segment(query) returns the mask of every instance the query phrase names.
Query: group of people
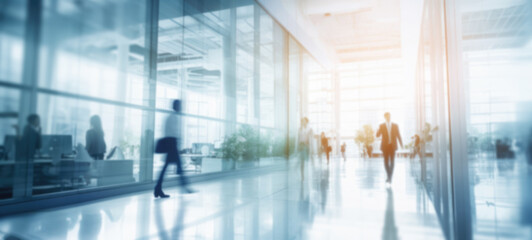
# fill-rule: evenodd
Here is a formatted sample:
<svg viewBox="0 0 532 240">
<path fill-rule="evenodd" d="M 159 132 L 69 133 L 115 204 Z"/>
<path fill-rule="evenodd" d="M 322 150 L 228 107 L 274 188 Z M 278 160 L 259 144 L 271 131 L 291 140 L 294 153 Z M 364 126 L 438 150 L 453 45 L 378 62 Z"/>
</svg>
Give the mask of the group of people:
<svg viewBox="0 0 532 240">
<path fill-rule="evenodd" d="M 167 167 L 171 164 L 176 164 L 177 168 L 177 173 L 180 177 L 183 193 L 190 193 L 195 192 L 188 187 L 188 182 L 183 173 L 181 161 L 178 150 L 178 144 L 180 144 L 181 129 L 181 125 L 179 113 L 181 112 L 181 101 L 176 99 L 173 103 L 173 109 L 176 114 L 170 114 L 165 123 L 165 137 L 159 140 L 156 147 L 156 152 L 166 154 L 165 163 L 161 171 L 157 182 L 154 189 L 154 197 L 158 198 L 168 198 L 169 196 L 162 191 L 162 184 Z M 27 117 L 27 123 L 21 134 L 16 126 L 14 126 L 17 131 L 17 160 L 26 161 L 34 157 L 41 147 L 41 124 L 39 115 L 32 114 Z M 86 133 L 86 143 L 85 148 L 90 156 L 95 160 L 104 160 L 107 149 L 101 118 L 97 115 L 90 117 L 90 128 Z"/>
<path fill-rule="evenodd" d="M 379 125 L 376 135 L 377 138 L 381 138 L 381 144 L 380 148 L 383 154 L 385 170 L 386 170 L 387 176 L 386 182 L 387 186 L 391 186 L 395 159 L 395 154 L 398 148 L 398 143 L 403 149 L 403 144 L 398 125 L 391 122 L 391 114 L 387 111 L 384 115 L 385 122 Z M 309 158 L 310 152 L 311 141 L 313 137 L 313 132 L 309 125 L 309 121 L 306 117 L 301 120 L 301 125 L 299 130 L 297 144 L 301 165 L 301 179 L 304 180 L 304 169 L 305 161 Z M 324 133 L 322 131 L 320 139 L 320 155 L 325 152 L 327 159 L 327 164 L 329 164 L 330 158 L 330 154 L 332 150 Z M 346 156 L 345 157 L 346 145 L 344 141 L 341 146 L 341 150 L 342 156 L 345 162 Z M 416 140 L 416 148 L 419 144 L 419 136 Z"/>
<path fill-rule="evenodd" d="M 305 117 L 301 119 L 301 125 L 298 134 L 298 143 L 297 147 L 299 152 L 299 155 L 301 160 L 301 174 L 302 180 L 304 177 L 304 160 L 308 159 L 310 155 L 311 143 L 314 136 L 313 131 L 309 126 L 309 118 Z M 329 144 L 329 141 L 324 132 L 321 132 L 320 139 L 320 145 L 318 146 L 320 158 L 323 153 L 325 153 L 327 161 L 328 165 L 330 161 L 330 153 L 332 152 L 332 148 Z"/>
<path fill-rule="evenodd" d="M 21 133 L 19 130 L 18 126 L 14 124 L 17 134 L 17 159 L 29 159 L 34 157 L 37 152 L 41 149 L 42 134 L 40 116 L 37 114 L 30 114 L 26 120 L 27 122 Z M 90 118 L 90 128 L 86 133 L 86 149 L 89 155 L 95 160 L 103 160 L 106 149 L 106 144 L 104 138 L 104 134 L 100 118 L 97 114 Z"/>
<path fill-rule="evenodd" d="M 158 141 L 155 150 L 158 153 L 162 153 L 166 154 L 165 163 L 161 171 L 157 182 L 154 189 L 154 197 L 159 198 L 165 198 L 170 197 L 162 191 L 162 184 L 167 167 L 171 164 L 176 164 L 177 170 L 182 187 L 182 192 L 187 193 L 195 192 L 188 187 L 188 182 L 185 176 L 184 176 L 178 149 L 181 137 L 181 126 L 180 122 L 181 100 L 174 100 L 172 107 L 176 114 L 170 114 L 165 123 L 165 137 Z M 391 122 L 391 114 L 387 112 L 384 115 L 385 122 L 380 125 L 376 134 L 376 138 L 381 138 L 381 149 L 384 159 L 384 164 L 387 175 L 386 184 L 391 184 L 393 174 L 395 154 L 399 144 L 402 148 L 403 145 L 398 125 Z M 95 160 L 103 160 L 106 150 L 106 144 L 104 138 L 104 133 L 100 117 L 96 115 L 91 117 L 90 122 L 91 127 L 86 133 L 86 149 L 90 156 Z M 28 123 L 20 137 L 27 149 L 20 148 L 20 153 L 24 152 L 27 157 L 31 156 L 41 147 L 41 140 L 40 119 L 38 115 L 32 114 L 27 119 Z M 297 146 L 301 163 L 301 179 L 304 180 L 304 173 L 305 161 L 309 158 L 311 142 L 314 137 L 313 132 L 309 125 L 309 119 L 305 117 L 301 121 L 301 125 L 298 134 Z M 320 156 L 325 153 L 328 165 L 330 162 L 330 155 L 332 151 L 329 141 L 324 132 L 320 134 L 319 151 Z M 346 145 L 344 141 L 341 146 L 341 150 L 342 156 L 345 162 Z M 416 139 L 416 150 L 419 143 L 419 136 Z"/>
</svg>

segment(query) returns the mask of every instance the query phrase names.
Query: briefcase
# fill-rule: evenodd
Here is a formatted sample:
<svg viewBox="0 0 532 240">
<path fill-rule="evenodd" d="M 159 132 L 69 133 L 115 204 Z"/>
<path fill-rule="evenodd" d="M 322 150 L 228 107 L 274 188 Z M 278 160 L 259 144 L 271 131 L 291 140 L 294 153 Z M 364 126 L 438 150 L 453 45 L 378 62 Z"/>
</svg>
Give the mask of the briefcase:
<svg viewBox="0 0 532 240">
<path fill-rule="evenodd" d="M 158 140 L 155 149 L 155 153 L 167 153 L 173 148 L 171 147 L 176 148 L 176 138 L 170 137 L 165 137 Z"/>
</svg>

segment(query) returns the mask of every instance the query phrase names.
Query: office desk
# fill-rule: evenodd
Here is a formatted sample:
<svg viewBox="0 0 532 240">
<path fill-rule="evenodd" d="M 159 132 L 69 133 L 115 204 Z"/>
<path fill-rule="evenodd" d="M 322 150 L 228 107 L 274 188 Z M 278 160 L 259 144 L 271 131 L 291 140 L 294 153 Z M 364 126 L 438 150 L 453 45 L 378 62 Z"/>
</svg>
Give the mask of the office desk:
<svg viewBox="0 0 532 240">
<path fill-rule="evenodd" d="M 196 154 L 181 154 L 181 157 L 184 159 L 188 158 L 192 164 L 195 168 L 194 169 L 195 172 L 201 172 L 202 163 L 203 159 L 204 158 L 208 157 L 208 155 Z"/>
<path fill-rule="evenodd" d="M 32 163 L 37 164 L 44 164 L 49 163 L 49 164 L 53 163 L 53 160 L 51 159 L 36 159 L 32 161 L 34 162 Z M 0 160 L 0 166 L 8 166 L 15 165 L 15 160 Z"/>
</svg>

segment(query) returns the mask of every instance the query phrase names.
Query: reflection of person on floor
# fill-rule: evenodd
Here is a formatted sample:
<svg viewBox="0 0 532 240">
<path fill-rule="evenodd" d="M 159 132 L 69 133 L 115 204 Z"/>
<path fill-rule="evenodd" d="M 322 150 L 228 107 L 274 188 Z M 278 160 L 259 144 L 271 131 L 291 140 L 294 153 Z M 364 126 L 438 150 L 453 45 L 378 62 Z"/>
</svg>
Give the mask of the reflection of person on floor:
<svg viewBox="0 0 532 240">
<path fill-rule="evenodd" d="M 166 198 L 170 196 L 165 194 L 162 190 L 162 184 L 165 172 L 169 164 L 174 163 L 177 165 L 177 173 L 179 177 L 182 187 L 182 193 L 192 193 L 193 191 L 188 188 L 188 182 L 186 178 L 183 173 L 180 156 L 179 157 L 178 146 L 180 144 L 181 134 L 181 123 L 179 115 L 181 111 L 181 100 L 174 100 L 173 105 L 173 109 L 176 113 L 169 116 L 166 121 L 165 126 L 165 137 L 159 140 L 156 147 L 156 153 L 166 153 L 165 163 L 161 171 L 156 185 L 154 191 L 154 196 L 157 197 Z"/>
<path fill-rule="evenodd" d="M 178 214 L 175 215 L 176 217 L 174 224 L 171 227 L 172 230 L 170 232 L 165 223 L 166 218 L 165 217 L 165 213 L 168 212 L 166 208 L 162 208 L 163 202 L 155 202 L 154 212 L 155 218 L 155 222 L 158 229 L 158 239 L 164 240 L 168 240 L 173 239 L 171 240 L 183 239 L 184 219 L 188 203 L 182 198 L 178 200 L 179 204 Z M 173 214 L 171 211 L 169 214 Z"/>
<path fill-rule="evenodd" d="M 393 193 L 392 189 L 387 189 L 387 203 L 385 215 L 385 220 L 382 235 L 382 239 L 385 240 L 394 240 L 398 239 L 398 232 L 397 227 L 395 222 L 394 209 L 394 202 Z"/>
<path fill-rule="evenodd" d="M 391 184 L 394 166 L 395 153 L 397 149 L 397 142 L 398 140 L 402 148 L 403 146 L 402 141 L 398 126 L 397 124 L 391 122 L 391 115 L 388 111 L 383 115 L 386 121 L 380 125 L 376 135 L 378 137 L 382 136 L 381 143 L 381 150 L 383 153 L 384 159 L 384 163 L 387 174 L 387 178 L 386 182 L 388 185 Z"/>
<path fill-rule="evenodd" d="M 323 169 L 320 181 L 320 187 L 321 199 L 321 203 L 322 211 L 325 212 L 325 207 L 327 203 L 327 198 L 329 186 L 329 169 L 328 167 Z"/>
<path fill-rule="evenodd" d="M 86 147 L 87 151 L 91 157 L 95 160 L 104 160 L 104 155 L 106 151 L 106 144 L 104 138 L 104 134 L 100 117 L 97 115 L 95 115 L 90 118 L 90 123 L 91 127 L 86 133 Z"/>
<path fill-rule="evenodd" d="M 308 118 L 305 117 L 301 119 L 301 125 L 299 129 L 298 135 L 297 146 L 300 160 L 301 168 L 301 178 L 303 181 L 304 177 L 304 169 L 305 161 L 307 161 L 309 157 L 310 146 L 312 135 L 313 135 L 312 130 L 308 125 L 309 121 Z"/>
<path fill-rule="evenodd" d="M 321 135 L 321 145 L 322 151 L 326 153 L 327 163 L 328 164 L 329 164 L 330 158 L 331 147 L 329 145 L 328 138 L 326 137 L 324 132 L 322 132 Z"/>
<path fill-rule="evenodd" d="M 341 146 L 341 151 L 342 157 L 344 160 L 345 162 L 346 160 L 346 144 L 344 141 Z"/>
</svg>

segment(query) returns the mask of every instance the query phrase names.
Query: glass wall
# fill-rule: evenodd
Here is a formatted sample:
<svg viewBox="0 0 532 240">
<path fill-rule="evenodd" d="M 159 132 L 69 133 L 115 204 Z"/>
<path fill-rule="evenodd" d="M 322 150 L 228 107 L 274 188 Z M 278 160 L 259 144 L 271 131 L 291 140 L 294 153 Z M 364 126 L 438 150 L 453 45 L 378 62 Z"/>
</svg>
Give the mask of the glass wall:
<svg viewBox="0 0 532 240">
<path fill-rule="evenodd" d="M 447 73 L 446 69 L 444 11 L 443 2 L 433 1 L 427 1 L 424 6 L 417 66 L 415 90 L 415 101 L 416 111 L 414 115 L 416 124 L 415 132 L 416 136 L 411 143 L 407 145 L 411 153 L 411 172 L 424 186 L 433 203 L 443 229 L 446 236 L 450 238 L 452 229 L 452 203 L 452 197 L 450 149 L 449 126 Z"/>
<path fill-rule="evenodd" d="M 42 194 L 73 191 L 108 186 L 150 182 L 157 177 L 164 162 L 164 155 L 154 153 L 154 143 L 164 135 L 166 119 L 174 113 L 170 104 L 175 98 L 182 101 L 180 149 L 186 174 L 199 174 L 284 163 L 288 152 L 288 129 L 297 128 L 301 101 L 299 88 L 303 75 L 288 69 L 301 69 L 301 59 L 305 51 L 288 33 L 252 0 L 238 1 L 221 0 L 211 1 L 175 0 L 141 1 L 128 0 L 86 1 L 48 0 L 36 1 L 8 1 L 0 2 L 0 199 L 20 199 Z"/>
<path fill-rule="evenodd" d="M 315 139 L 311 151 L 314 153 L 320 153 L 320 142 L 319 138 L 321 133 L 324 132 L 327 138 L 335 137 L 336 132 L 335 121 L 335 101 L 334 96 L 335 89 L 334 80 L 332 72 L 324 68 L 309 54 L 304 54 L 303 59 L 304 67 L 303 72 L 305 81 L 303 89 L 306 108 L 303 112 L 303 117 L 307 117 L 309 120 L 309 125 L 313 130 Z"/>
<path fill-rule="evenodd" d="M 465 113 L 467 144 L 467 158 L 469 169 L 469 188 L 471 199 L 470 212 L 472 220 L 472 233 L 475 238 L 515 238 L 530 239 L 532 235 L 529 229 L 532 224 L 531 212 L 530 169 L 531 164 L 529 152 L 531 148 L 532 110 L 532 96 L 529 91 L 532 87 L 532 50 L 531 46 L 532 38 L 532 1 L 475 1 L 458 1 L 453 5 L 457 15 L 452 16 L 457 23 L 455 37 L 458 43 L 456 60 L 461 63 L 460 76 L 464 83 Z"/>
<path fill-rule="evenodd" d="M 532 23 L 532 1 L 505 1 L 447 0 L 445 4 L 425 0 L 425 5 L 418 63 L 417 82 L 418 130 L 426 140 L 423 144 L 419 175 L 431 197 L 447 235 L 459 239 L 531 239 L 532 199 L 530 188 L 532 176 L 530 171 L 532 142 L 532 96 L 529 92 L 532 87 L 531 75 L 532 63 L 532 32 L 529 27 Z"/>
</svg>

